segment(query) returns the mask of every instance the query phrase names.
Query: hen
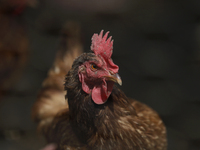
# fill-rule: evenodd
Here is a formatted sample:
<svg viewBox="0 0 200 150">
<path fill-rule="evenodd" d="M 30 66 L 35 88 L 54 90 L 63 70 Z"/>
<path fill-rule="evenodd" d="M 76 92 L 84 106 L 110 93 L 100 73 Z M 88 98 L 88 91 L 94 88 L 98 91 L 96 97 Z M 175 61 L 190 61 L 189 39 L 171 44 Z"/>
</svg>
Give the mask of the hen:
<svg viewBox="0 0 200 150">
<path fill-rule="evenodd" d="M 11 88 L 16 82 L 19 78 L 22 73 L 25 66 L 27 62 L 28 54 L 29 49 L 28 51 L 29 42 L 24 23 L 20 18 L 18 5 L 17 5 L 21 0 L 16 1 L 10 0 L 0 0 L 0 97 L 8 94 L 12 91 Z"/>
<path fill-rule="evenodd" d="M 103 31 L 98 34 L 93 34 L 91 48 L 92 52 L 88 53 L 84 53 L 74 60 L 72 67 L 66 75 L 64 87 L 67 93 L 64 101 L 64 91 L 62 91 L 62 85 L 53 85 L 62 79 L 62 75 L 61 77 L 55 75 L 49 82 L 49 86 L 45 85 L 38 96 L 38 99 L 33 109 L 33 116 L 39 123 L 39 130 L 43 133 L 46 138 L 48 143 L 57 143 L 57 150 L 120 150 L 124 149 L 137 150 L 167 150 L 166 128 L 156 112 L 144 104 L 135 100 L 129 98 L 113 83 L 123 84 L 118 73 L 119 67 L 115 64 L 113 62 L 111 58 L 113 47 L 113 42 L 112 37 L 107 38 L 109 31 L 103 37 Z M 60 72 L 63 68 L 63 74 L 68 70 L 68 66 L 64 71 L 64 60 L 62 65 L 56 67 L 61 67 Z M 60 90 L 62 93 L 56 100 L 56 92 Z M 72 58 L 67 57 L 68 61 Z"/>
</svg>

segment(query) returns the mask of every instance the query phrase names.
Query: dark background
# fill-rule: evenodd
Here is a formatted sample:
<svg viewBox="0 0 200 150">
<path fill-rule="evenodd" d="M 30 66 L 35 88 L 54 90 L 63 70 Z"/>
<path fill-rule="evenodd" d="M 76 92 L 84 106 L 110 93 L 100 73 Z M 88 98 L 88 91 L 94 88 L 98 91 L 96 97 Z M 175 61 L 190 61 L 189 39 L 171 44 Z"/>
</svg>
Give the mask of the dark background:
<svg viewBox="0 0 200 150">
<path fill-rule="evenodd" d="M 119 74 L 122 78 L 123 83 L 122 90 L 129 96 L 147 104 L 157 111 L 160 115 L 167 127 L 168 135 L 168 150 L 200 150 L 200 0 L 137 0 L 69 0 L 41 0 L 32 6 L 26 7 L 20 15 L 4 15 L 14 20 L 18 25 L 23 27 L 29 44 L 26 64 L 20 76 L 16 81 L 0 99 L 0 150 L 37 150 L 44 146 L 44 139 L 36 134 L 36 125 L 31 121 L 30 112 L 41 84 L 53 62 L 55 55 L 60 43 L 60 32 L 65 21 L 77 21 L 80 25 L 82 29 L 82 38 L 85 51 L 89 51 L 93 33 L 98 33 L 103 29 L 110 32 L 114 40 L 114 49 L 113 60 L 120 68 Z"/>
</svg>

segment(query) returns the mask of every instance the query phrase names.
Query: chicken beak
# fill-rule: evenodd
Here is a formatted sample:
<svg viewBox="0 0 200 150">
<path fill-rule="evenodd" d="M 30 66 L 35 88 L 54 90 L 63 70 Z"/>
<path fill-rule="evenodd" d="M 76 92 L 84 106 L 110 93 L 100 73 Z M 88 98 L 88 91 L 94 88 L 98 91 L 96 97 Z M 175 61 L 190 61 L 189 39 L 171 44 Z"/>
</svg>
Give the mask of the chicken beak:
<svg viewBox="0 0 200 150">
<path fill-rule="evenodd" d="M 115 82 L 119 84 L 121 86 L 122 85 L 122 81 L 120 76 L 118 76 L 120 75 L 116 73 L 116 74 L 108 76 L 106 76 L 106 80 Z"/>
</svg>

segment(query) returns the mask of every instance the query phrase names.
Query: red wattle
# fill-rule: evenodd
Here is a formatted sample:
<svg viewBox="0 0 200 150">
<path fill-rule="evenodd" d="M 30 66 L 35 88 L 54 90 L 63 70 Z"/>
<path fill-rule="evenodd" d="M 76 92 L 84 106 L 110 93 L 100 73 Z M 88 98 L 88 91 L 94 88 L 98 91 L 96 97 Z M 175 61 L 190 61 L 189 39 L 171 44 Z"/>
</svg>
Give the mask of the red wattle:
<svg viewBox="0 0 200 150">
<path fill-rule="evenodd" d="M 91 91 L 91 90 L 87 84 L 86 83 L 84 79 L 84 75 L 80 73 L 79 74 L 79 80 L 82 84 L 82 87 L 83 91 L 87 93 L 88 95 Z"/>
<path fill-rule="evenodd" d="M 112 91 L 114 83 L 113 82 L 109 82 L 107 83 L 104 79 L 102 83 L 103 84 L 101 84 L 94 86 L 94 88 L 92 90 L 92 100 L 97 104 L 104 104 L 106 102 Z"/>
</svg>

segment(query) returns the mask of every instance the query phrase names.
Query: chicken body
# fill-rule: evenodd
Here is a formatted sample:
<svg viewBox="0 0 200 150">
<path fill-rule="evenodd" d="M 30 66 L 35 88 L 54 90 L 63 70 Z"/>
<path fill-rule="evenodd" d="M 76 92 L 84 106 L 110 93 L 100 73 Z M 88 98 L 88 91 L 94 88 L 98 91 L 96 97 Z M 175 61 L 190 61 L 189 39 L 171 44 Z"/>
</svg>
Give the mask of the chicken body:
<svg viewBox="0 0 200 150">
<path fill-rule="evenodd" d="M 124 149 L 137 150 L 166 150 L 167 144 L 165 127 L 162 121 L 159 117 L 157 113 L 146 105 L 132 99 L 127 98 L 123 92 L 116 86 L 112 86 L 113 78 L 114 73 L 110 74 L 109 81 L 106 77 L 106 83 L 103 87 L 106 85 L 112 87 L 112 91 L 105 102 L 102 96 L 103 104 L 98 104 L 99 102 L 98 95 L 96 100 L 94 95 L 101 81 L 104 76 L 97 76 L 94 81 L 95 85 L 93 87 L 93 82 L 86 80 L 91 80 L 88 69 L 94 70 L 94 68 L 86 68 L 88 63 L 94 67 L 94 62 L 101 63 L 97 55 L 93 53 L 84 53 L 75 59 L 72 66 L 67 75 L 64 87 L 67 92 L 66 97 L 67 102 L 63 100 L 58 100 L 54 98 L 52 103 L 52 97 L 44 97 L 43 92 L 54 92 L 50 89 L 45 88 L 39 97 L 34 107 L 34 116 L 39 123 L 40 130 L 45 136 L 48 143 L 56 143 L 59 150 L 120 150 Z M 118 71 L 118 68 L 111 63 L 110 70 Z M 96 70 L 103 74 L 101 69 L 102 65 Z M 51 107 L 52 110 L 48 112 L 47 107 Z M 59 107 L 54 106 L 58 103 L 60 103 Z M 92 90 L 87 94 L 88 88 Z M 85 75 L 84 82 L 82 76 Z M 97 80 L 99 80 L 96 89 Z M 88 87 L 84 85 L 88 83 Z M 43 100 L 41 98 L 43 94 Z M 45 114 L 43 110 L 46 110 Z M 87 87 L 86 90 L 83 88 Z M 64 98 L 64 91 L 63 96 Z"/>
<path fill-rule="evenodd" d="M 24 25 L 15 18 L 6 14 L 2 14 L 1 9 L 1 3 L 0 5 L 0 98 L 6 95 L 11 91 L 11 87 L 17 82 L 22 73 L 27 61 L 28 55 L 28 46 L 29 44 L 27 35 L 25 29 L 24 30 Z"/>
</svg>

